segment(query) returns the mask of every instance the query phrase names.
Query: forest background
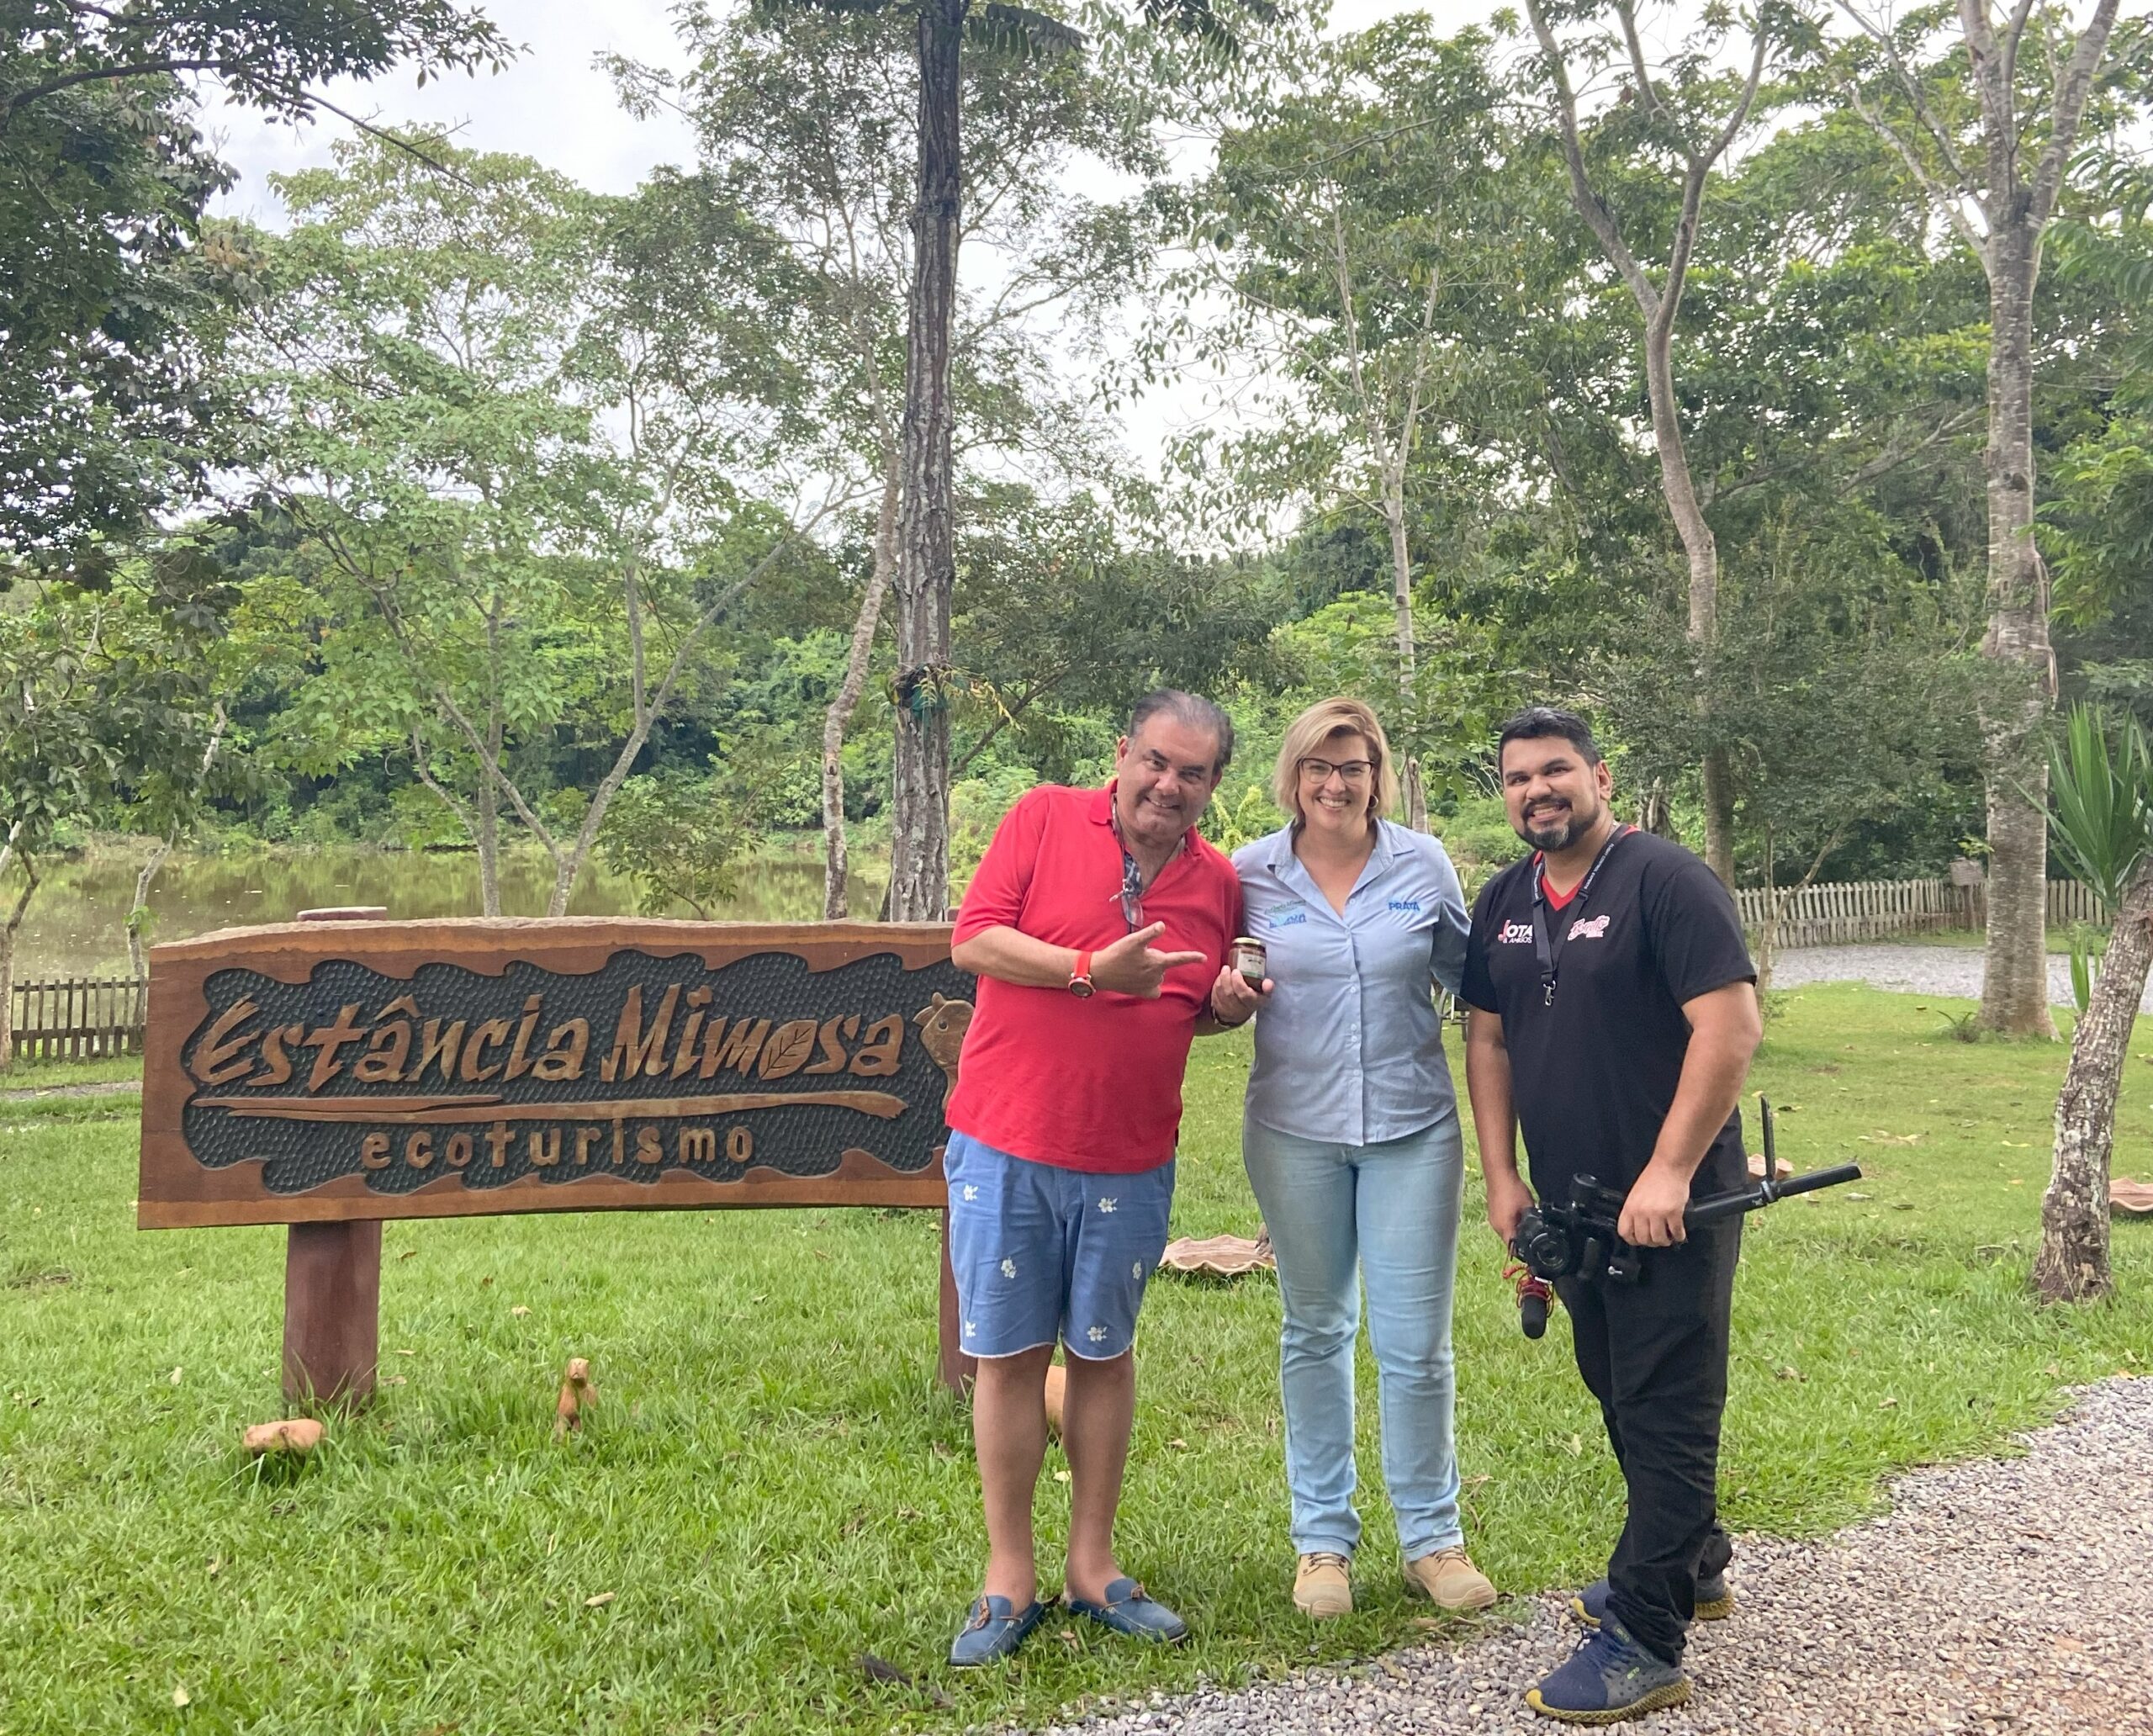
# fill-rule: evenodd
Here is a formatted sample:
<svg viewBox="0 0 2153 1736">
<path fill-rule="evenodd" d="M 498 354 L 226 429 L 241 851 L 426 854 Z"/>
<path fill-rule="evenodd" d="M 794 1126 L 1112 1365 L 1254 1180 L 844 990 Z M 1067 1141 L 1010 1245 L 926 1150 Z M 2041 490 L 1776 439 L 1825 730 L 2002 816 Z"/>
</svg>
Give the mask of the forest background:
<svg viewBox="0 0 2153 1736">
<path fill-rule="evenodd" d="M 1448 32 L 1410 12 L 1346 33 L 1302 8 L 678 8 L 666 64 L 606 63 L 618 102 L 693 140 L 683 160 L 615 194 L 442 130 L 358 122 L 324 166 L 273 179 L 282 227 L 211 215 L 233 172 L 199 130 L 204 93 L 285 122 L 321 115 L 331 77 L 487 71 L 519 54 L 512 17 L 408 0 L 367 24 L 251 9 L 40 6 L 7 48 L 5 487 L 0 487 L 0 682 L 7 703 L 0 970 L 55 863 L 106 833 L 140 837 L 131 945 L 169 849 L 355 844 L 466 853 L 474 911 L 558 912 L 604 873 L 655 912 L 735 909 L 749 865 L 811 855 L 826 865 L 818 913 L 873 914 L 897 851 L 897 914 L 940 914 L 1011 800 L 1034 781 L 1102 779 L 1127 704 L 1160 682 L 1219 696 L 1244 742 L 1205 829 L 1228 844 L 1278 823 L 1262 786 L 1283 720 L 1316 694 L 1374 699 L 1415 772 L 1402 817 L 1442 832 L 1470 872 L 1516 849 L 1485 780 L 1494 722 L 1527 698 L 1576 704 L 1600 722 L 1636 817 L 1695 845 L 1741 884 L 1924 876 L 1986 847 L 1997 807 L 2039 812 L 2039 758 L 1997 720 L 2082 696 L 2153 717 L 2153 364 L 2145 20 L 2031 9 L 2008 79 L 2025 159 L 2060 157 L 2028 328 L 2041 642 L 2001 644 L 2012 599 L 1992 553 L 1996 272 L 1981 230 L 1982 74 L 1949 9 L 1664 13 L 1559 4 Z M 964 126 L 941 218 L 921 220 L 923 78 L 941 29 Z M 1162 381 L 1206 403 L 1151 455 L 1130 452 L 1127 416 Z M 2076 130 L 2057 125 L 2074 53 L 2100 30 Z M 921 316 L 922 239 L 947 265 L 943 305 Z"/>
</svg>

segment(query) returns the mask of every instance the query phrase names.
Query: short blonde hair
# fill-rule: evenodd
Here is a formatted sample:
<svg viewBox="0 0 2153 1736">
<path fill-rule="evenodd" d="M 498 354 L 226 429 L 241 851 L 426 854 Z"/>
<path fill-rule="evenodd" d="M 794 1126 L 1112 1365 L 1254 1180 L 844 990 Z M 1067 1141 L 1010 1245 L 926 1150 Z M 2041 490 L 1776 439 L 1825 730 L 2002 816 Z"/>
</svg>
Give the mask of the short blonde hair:
<svg viewBox="0 0 2153 1736">
<path fill-rule="evenodd" d="M 1398 783 L 1387 738 L 1373 710 L 1358 700 L 1338 696 L 1323 700 L 1304 710 L 1287 728 L 1274 770 L 1273 794 L 1278 807 L 1290 814 L 1297 825 L 1305 822 L 1299 796 L 1299 764 L 1332 737 L 1346 733 L 1363 737 L 1373 766 L 1367 817 L 1373 822 L 1389 812 L 1398 801 Z"/>
</svg>

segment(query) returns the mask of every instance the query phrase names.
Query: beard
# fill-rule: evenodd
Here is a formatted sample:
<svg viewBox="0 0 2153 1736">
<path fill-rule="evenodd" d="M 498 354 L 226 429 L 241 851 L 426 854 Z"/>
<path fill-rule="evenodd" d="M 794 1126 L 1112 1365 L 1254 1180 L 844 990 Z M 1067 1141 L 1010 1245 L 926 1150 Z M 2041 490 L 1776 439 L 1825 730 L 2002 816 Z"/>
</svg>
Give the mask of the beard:
<svg viewBox="0 0 2153 1736">
<path fill-rule="evenodd" d="M 1527 815 L 1517 828 L 1520 837 L 1543 854 L 1559 853 L 1590 831 L 1599 817 L 1599 803 L 1582 810 L 1574 806 L 1543 807 Z"/>
</svg>

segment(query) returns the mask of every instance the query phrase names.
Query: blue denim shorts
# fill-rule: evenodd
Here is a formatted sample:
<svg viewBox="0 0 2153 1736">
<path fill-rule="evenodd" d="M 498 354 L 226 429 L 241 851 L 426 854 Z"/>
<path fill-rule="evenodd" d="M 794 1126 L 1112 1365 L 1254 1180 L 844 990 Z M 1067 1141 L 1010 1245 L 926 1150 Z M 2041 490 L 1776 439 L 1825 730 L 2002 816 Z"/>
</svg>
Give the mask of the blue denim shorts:
<svg viewBox="0 0 2153 1736">
<path fill-rule="evenodd" d="M 1144 1289 L 1166 1246 L 1176 1165 L 1132 1174 L 1083 1172 L 1024 1160 L 953 1130 L 944 1159 L 950 1201 L 950 1254 L 960 1306 L 962 1348 L 976 1358 L 1007 1357 L 1061 1340 L 1072 1355 L 1101 1361 L 1129 1351 Z"/>
</svg>

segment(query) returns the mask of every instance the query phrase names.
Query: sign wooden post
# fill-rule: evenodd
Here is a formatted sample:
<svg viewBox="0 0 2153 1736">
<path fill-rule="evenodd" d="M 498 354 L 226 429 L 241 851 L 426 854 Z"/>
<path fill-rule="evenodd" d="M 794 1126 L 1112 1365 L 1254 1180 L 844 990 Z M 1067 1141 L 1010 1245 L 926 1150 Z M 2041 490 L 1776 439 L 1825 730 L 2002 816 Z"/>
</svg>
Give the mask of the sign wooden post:
<svg viewBox="0 0 2153 1736">
<path fill-rule="evenodd" d="M 378 911 L 307 912 L 300 923 L 227 931 L 152 948 L 138 1223 L 144 1228 L 288 1224 L 284 1355 L 285 1390 L 302 1401 L 361 1404 L 375 1387 L 383 1220 L 531 1211 L 821 1205 L 945 1208 L 944 1111 L 971 1014 L 972 980 L 950 963 L 947 924 L 818 924 L 793 926 L 586 919 L 384 921 Z M 960 1388 L 975 1366 L 961 1352 L 944 1218 L 937 1378 Z"/>
<path fill-rule="evenodd" d="M 299 1405 L 359 1407 L 373 1397 L 378 1373 L 382 1220 L 292 1224 L 288 1230 L 285 1301 L 281 1367 L 283 1393 Z M 385 907 L 310 909 L 297 913 L 299 922 L 385 919 Z"/>
</svg>

